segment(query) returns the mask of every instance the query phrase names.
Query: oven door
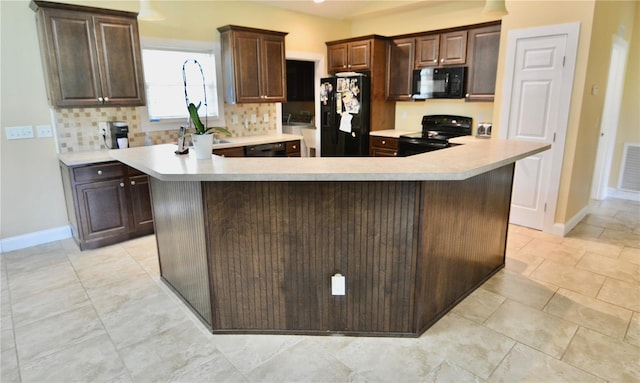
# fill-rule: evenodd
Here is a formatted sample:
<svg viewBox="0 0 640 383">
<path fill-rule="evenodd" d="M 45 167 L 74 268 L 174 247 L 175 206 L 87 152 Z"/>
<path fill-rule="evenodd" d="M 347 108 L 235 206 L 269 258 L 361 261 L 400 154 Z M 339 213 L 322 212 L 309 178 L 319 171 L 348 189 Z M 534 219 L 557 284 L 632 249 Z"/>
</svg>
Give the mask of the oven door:
<svg viewBox="0 0 640 383">
<path fill-rule="evenodd" d="M 445 140 L 431 140 L 423 138 L 419 138 L 403 137 L 401 136 L 398 141 L 398 156 L 404 157 L 427 152 L 446 148 L 451 145 Z"/>
</svg>

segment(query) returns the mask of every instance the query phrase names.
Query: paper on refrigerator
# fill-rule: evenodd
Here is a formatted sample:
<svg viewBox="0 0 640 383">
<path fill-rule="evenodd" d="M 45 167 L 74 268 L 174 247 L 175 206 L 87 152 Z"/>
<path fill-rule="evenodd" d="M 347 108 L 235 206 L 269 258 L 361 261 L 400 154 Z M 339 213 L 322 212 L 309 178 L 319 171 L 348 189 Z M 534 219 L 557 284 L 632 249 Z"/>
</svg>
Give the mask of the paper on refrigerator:
<svg viewBox="0 0 640 383">
<path fill-rule="evenodd" d="M 339 130 L 347 133 L 351 133 L 352 131 L 352 126 L 351 122 L 353 117 L 350 113 L 345 112 L 341 114 L 341 118 L 340 123 Z"/>
</svg>

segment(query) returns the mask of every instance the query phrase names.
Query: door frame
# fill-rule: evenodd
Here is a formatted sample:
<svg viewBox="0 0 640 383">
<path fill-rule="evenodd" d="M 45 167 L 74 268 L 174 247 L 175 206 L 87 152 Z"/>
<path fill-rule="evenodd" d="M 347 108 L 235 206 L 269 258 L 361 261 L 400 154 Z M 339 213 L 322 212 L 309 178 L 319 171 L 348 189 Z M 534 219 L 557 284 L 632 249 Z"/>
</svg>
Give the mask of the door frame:
<svg viewBox="0 0 640 383">
<path fill-rule="evenodd" d="M 293 51 L 285 51 L 285 60 L 294 60 L 314 62 L 314 97 L 315 101 L 314 110 L 314 115 L 316 130 L 316 156 L 320 156 L 321 151 L 320 134 L 320 104 L 318 100 L 320 81 L 324 77 L 326 77 L 325 66 L 325 56 L 321 54 L 307 52 Z M 276 108 L 277 128 L 278 132 L 282 133 L 282 103 L 277 103 Z"/>
<path fill-rule="evenodd" d="M 545 190 L 545 205 L 543 231 L 564 236 L 564 227 L 555 227 L 555 215 L 557 206 L 564 155 L 566 137 L 571 106 L 571 99 L 573 88 L 581 22 L 570 23 L 513 30 L 508 32 L 501 108 L 499 138 L 507 139 L 509 131 L 509 117 L 511 109 L 511 96 L 515 69 L 516 51 L 516 44 L 519 39 L 542 37 L 557 35 L 566 35 L 565 56 L 563 82 L 561 86 L 560 104 L 556 124 L 559 129 L 555 133 L 555 139 L 550 150 L 552 154 L 549 162 L 551 167 L 550 181 Z"/>
<path fill-rule="evenodd" d="M 624 86 L 629 43 L 622 37 L 614 34 L 612 38 L 612 44 L 609 69 L 602 116 L 600 123 L 598 146 L 594 169 L 591 193 L 591 199 L 602 200 L 607 197 L 609 181 L 616 139 Z M 607 123 L 607 121 L 614 121 L 614 124 Z"/>
</svg>

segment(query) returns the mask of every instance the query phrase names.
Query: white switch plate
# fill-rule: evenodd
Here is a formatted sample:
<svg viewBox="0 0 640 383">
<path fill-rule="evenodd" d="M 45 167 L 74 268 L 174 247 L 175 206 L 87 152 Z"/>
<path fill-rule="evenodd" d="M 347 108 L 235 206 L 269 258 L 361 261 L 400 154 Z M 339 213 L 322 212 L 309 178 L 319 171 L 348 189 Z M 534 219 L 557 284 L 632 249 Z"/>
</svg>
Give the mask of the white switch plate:
<svg viewBox="0 0 640 383">
<path fill-rule="evenodd" d="M 345 291 L 346 279 L 343 275 L 339 274 L 336 274 L 331 277 L 332 291 L 332 295 L 345 295 Z"/>
<path fill-rule="evenodd" d="M 251 123 L 254 124 L 257 122 L 257 116 L 254 114 L 252 114 L 251 117 Z"/>
<path fill-rule="evenodd" d="M 237 125 L 238 123 L 238 116 L 234 114 L 232 116 L 232 124 L 233 124 Z"/>
<path fill-rule="evenodd" d="M 268 123 L 269 121 L 269 116 L 266 112 L 264 115 L 263 113 L 263 121 L 264 123 Z"/>
<path fill-rule="evenodd" d="M 5 130 L 7 139 L 10 140 L 25 139 L 34 138 L 34 133 L 33 126 L 16 126 L 14 127 L 6 127 Z"/>
<path fill-rule="evenodd" d="M 36 126 L 37 136 L 40 138 L 53 137 L 53 133 L 52 129 L 50 125 L 40 125 Z"/>
</svg>

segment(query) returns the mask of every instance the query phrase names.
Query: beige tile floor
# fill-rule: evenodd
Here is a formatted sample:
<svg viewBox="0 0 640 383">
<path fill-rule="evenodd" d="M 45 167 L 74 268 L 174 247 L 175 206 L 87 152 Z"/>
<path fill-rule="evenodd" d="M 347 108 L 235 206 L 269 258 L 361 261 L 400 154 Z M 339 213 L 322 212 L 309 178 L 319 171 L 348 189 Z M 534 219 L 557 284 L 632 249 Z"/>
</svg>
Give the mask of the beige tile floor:
<svg viewBox="0 0 640 383">
<path fill-rule="evenodd" d="M 97 250 L 80 252 L 71 239 L 1 254 L 1 382 L 153 382 L 168 381 L 191 382 L 485 382 L 606 382 L 640 382 L 640 203 L 609 200 L 591 204 L 589 215 L 565 239 L 516 226 L 510 226 L 506 268 L 484 284 L 418 339 L 251 335 L 211 335 L 159 279 L 154 236 L 148 237 Z"/>
</svg>

